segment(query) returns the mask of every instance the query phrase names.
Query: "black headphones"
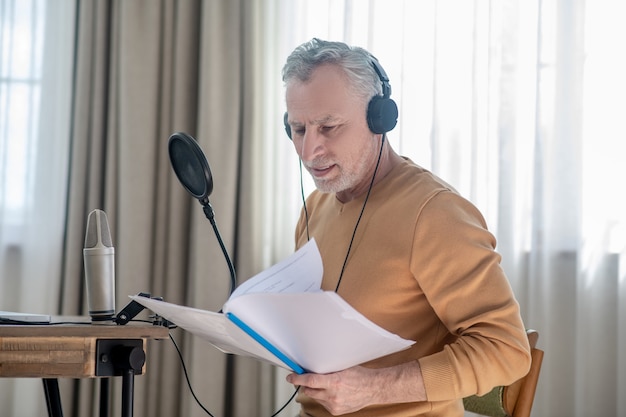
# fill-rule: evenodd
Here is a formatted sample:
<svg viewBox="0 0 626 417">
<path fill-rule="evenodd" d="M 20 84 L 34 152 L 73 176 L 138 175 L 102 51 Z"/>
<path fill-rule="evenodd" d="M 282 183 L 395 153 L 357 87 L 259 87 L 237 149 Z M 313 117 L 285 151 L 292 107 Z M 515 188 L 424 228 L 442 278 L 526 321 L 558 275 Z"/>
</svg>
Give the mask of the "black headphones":
<svg viewBox="0 0 626 417">
<path fill-rule="evenodd" d="M 393 129 L 397 125 L 398 109 L 394 100 L 390 98 L 391 92 L 391 87 L 389 83 L 389 79 L 386 73 L 376 58 L 372 57 L 371 63 L 379 78 L 382 84 L 382 89 L 383 95 L 377 95 L 372 98 L 369 103 L 366 117 L 369 128 L 374 134 L 383 134 Z M 291 128 L 288 122 L 288 113 L 284 112 L 284 124 L 287 135 L 291 140 Z"/>
</svg>

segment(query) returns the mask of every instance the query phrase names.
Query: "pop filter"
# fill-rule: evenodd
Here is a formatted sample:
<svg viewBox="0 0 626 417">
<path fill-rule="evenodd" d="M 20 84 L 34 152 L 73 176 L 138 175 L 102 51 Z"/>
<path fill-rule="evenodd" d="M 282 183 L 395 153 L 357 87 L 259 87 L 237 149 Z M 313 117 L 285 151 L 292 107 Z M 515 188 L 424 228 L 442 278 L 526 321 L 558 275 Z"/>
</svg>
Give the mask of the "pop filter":
<svg viewBox="0 0 626 417">
<path fill-rule="evenodd" d="M 213 189 L 213 181 L 211 172 L 206 158 L 202 150 L 194 138 L 182 132 L 178 132 L 171 135 L 168 142 L 168 148 L 171 165 L 176 175 L 186 190 L 202 204 L 205 215 L 210 222 L 213 228 L 217 239 L 225 258 L 229 268 L 231 281 L 230 284 L 230 293 L 232 294 L 236 286 L 236 276 L 234 267 L 223 242 L 216 224 L 214 213 L 208 198 Z"/>
<path fill-rule="evenodd" d="M 211 172 L 206 157 L 195 139 L 184 133 L 178 132 L 171 135 L 169 139 L 168 146 L 169 155 L 171 164 L 174 171 L 179 180 L 188 192 L 194 197 L 198 199 L 203 206 L 207 205 L 209 201 L 208 198 L 213 189 L 213 181 Z"/>
</svg>

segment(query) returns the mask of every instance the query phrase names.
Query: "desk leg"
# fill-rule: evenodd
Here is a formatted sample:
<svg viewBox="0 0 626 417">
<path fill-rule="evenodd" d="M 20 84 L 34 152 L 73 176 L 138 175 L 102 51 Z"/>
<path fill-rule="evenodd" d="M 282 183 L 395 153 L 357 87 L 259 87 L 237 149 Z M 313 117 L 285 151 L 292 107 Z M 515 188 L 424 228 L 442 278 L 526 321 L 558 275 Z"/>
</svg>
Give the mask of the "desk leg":
<svg viewBox="0 0 626 417">
<path fill-rule="evenodd" d="M 122 378 L 122 417 L 133 417 L 133 407 L 134 385 L 134 369 L 129 369 L 124 372 Z"/>
<path fill-rule="evenodd" d="M 110 389 L 110 378 L 100 378 L 100 408 L 99 413 L 100 411 L 99 417 L 110 417 L 109 407 Z"/>
<path fill-rule="evenodd" d="M 63 417 L 59 388 L 58 384 L 58 380 L 54 378 L 43 378 L 43 383 L 48 412 L 49 417 Z"/>
</svg>

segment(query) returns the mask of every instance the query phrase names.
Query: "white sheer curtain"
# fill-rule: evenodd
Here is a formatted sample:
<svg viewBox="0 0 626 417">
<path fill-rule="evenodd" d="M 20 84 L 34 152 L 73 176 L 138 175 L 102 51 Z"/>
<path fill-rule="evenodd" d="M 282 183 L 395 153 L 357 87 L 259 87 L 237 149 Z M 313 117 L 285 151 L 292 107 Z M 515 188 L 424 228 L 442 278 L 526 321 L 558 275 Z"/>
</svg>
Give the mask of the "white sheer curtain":
<svg viewBox="0 0 626 417">
<path fill-rule="evenodd" d="M 62 1 L 49 8 L 45 1 L 13 1 L 3 0 L 0 5 L 2 23 L 0 113 L 0 257 L 3 269 L 0 284 L 1 309 L 24 309 L 35 312 L 55 312 L 59 280 L 63 223 L 65 212 L 67 165 L 69 150 L 69 136 L 74 30 L 74 1 Z M 37 263 L 27 263 L 23 259 L 39 259 Z"/>
<path fill-rule="evenodd" d="M 74 35 L 74 1 L 57 1 L 52 8 L 47 1 L 1 0 L 0 5 L 0 264 L 0 310 L 42 313 L 57 312 L 67 183 L 67 164 L 69 153 L 69 135 Z M 34 379 L 12 380 L 0 379 L 0 402 L 6 415 L 42 415 L 45 409 L 40 381 Z M 12 408 L 19 403 L 17 411 Z"/>
<path fill-rule="evenodd" d="M 468 1 L 464 0 L 382 0 L 358 1 L 268 0 L 268 22 L 277 27 L 268 38 L 268 72 L 279 76 L 281 63 L 295 46 L 313 37 L 344 41 L 368 48 L 378 57 L 392 80 L 393 96 L 400 108 L 399 125 L 389 135 L 394 148 L 447 180 L 480 208 L 498 239 L 498 249 L 503 255 L 503 265 L 522 307 L 525 323 L 540 331 L 539 346 L 546 350 L 533 416 L 626 415 L 626 357 L 626 196 L 620 183 L 626 176 L 626 128 L 622 120 L 626 112 L 626 54 L 617 44 L 626 37 L 626 6 L 618 0 L 571 1 L 541 0 Z M 267 131 L 276 151 L 265 178 L 282 180 L 289 195 L 268 203 L 282 210 L 274 222 L 292 225 L 300 206 L 297 160 L 282 130 L 283 90 L 269 82 L 268 89 L 275 99 L 266 116 L 276 123 Z M 291 229 L 274 228 L 274 236 L 285 252 L 292 246 Z M 305 194 L 313 189 L 305 173 Z"/>
</svg>

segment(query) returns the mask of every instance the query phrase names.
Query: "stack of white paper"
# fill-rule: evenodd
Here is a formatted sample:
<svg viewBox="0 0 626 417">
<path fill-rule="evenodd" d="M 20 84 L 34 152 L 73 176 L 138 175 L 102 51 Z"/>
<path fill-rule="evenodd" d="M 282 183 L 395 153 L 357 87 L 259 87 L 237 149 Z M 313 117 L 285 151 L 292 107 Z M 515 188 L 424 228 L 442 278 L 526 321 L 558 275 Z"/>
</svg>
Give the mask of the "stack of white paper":
<svg viewBox="0 0 626 417">
<path fill-rule="evenodd" d="M 180 327 L 206 340 L 224 352 L 257 358 L 299 373 L 309 372 L 326 373 L 342 370 L 407 348 L 414 343 L 389 332 L 373 323 L 353 308 L 335 292 L 320 291 L 323 268 L 316 242 L 312 240 L 288 258 L 246 281 L 235 290 L 223 308 L 223 314 L 178 305 L 134 295 L 132 299 Z"/>
</svg>

